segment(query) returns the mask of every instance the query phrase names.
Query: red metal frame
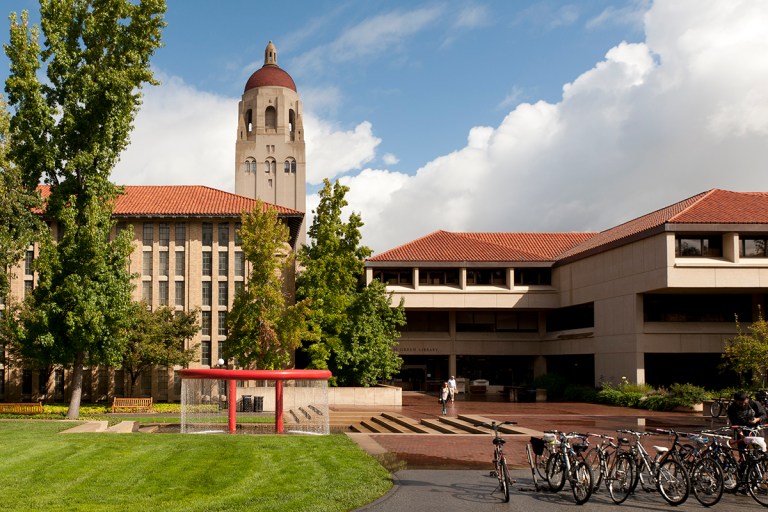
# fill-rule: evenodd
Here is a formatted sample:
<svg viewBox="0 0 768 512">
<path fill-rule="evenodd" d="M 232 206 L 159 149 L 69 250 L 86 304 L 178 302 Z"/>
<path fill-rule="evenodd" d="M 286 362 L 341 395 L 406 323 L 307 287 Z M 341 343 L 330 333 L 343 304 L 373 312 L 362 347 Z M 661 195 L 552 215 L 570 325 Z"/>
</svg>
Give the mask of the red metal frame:
<svg viewBox="0 0 768 512">
<path fill-rule="evenodd" d="M 217 369 L 185 369 L 178 371 L 182 378 L 213 379 L 228 381 L 228 423 L 229 433 L 233 434 L 236 430 L 236 380 L 276 380 L 275 395 L 276 410 L 275 415 L 275 428 L 277 433 L 283 433 L 284 429 L 283 416 L 283 381 L 288 380 L 328 380 L 333 374 L 328 370 L 300 370 L 296 369 L 280 370 L 239 370 Z"/>
</svg>

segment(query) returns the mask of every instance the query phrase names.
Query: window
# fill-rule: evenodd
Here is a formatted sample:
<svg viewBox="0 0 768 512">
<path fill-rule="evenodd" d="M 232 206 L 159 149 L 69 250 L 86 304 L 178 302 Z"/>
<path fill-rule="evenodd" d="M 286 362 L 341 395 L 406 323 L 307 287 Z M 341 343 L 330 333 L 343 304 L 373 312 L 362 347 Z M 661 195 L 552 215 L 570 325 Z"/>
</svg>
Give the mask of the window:
<svg viewBox="0 0 768 512">
<path fill-rule="evenodd" d="M 244 277 L 245 271 L 245 266 L 244 253 L 241 251 L 235 251 L 234 256 L 234 275 L 237 277 Z"/>
<path fill-rule="evenodd" d="M 201 344 L 201 364 L 209 366 L 211 365 L 211 340 L 204 340 Z"/>
<path fill-rule="evenodd" d="M 235 281 L 234 284 L 234 295 L 236 296 L 244 290 L 244 282 L 242 281 Z"/>
<path fill-rule="evenodd" d="M 65 381 L 64 376 L 64 372 L 61 368 L 54 371 L 54 395 L 55 399 L 63 399 L 64 395 L 64 387 Z M 117 385 L 115 390 L 117 395 Z"/>
<path fill-rule="evenodd" d="M 218 254 L 218 275 L 224 277 L 228 277 L 228 251 L 220 251 Z"/>
<path fill-rule="evenodd" d="M 153 223 L 143 223 L 143 246 L 152 246 L 154 238 Z"/>
<path fill-rule="evenodd" d="M 201 311 L 201 334 L 204 336 L 210 336 L 211 332 L 211 311 Z"/>
<path fill-rule="evenodd" d="M 159 226 L 158 237 L 159 235 L 159 245 L 162 247 L 169 247 L 170 232 L 170 228 L 169 224 L 165 223 L 160 223 Z"/>
<path fill-rule="evenodd" d="M 277 121 L 277 115 L 275 107 L 271 106 L 268 106 L 265 111 L 265 127 L 268 129 L 276 129 Z"/>
<path fill-rule="evenodd" d="M 264 172 L 267 174 L 269 174 L 271 170 L 271 164 L 270 160 L 266 160 L 264 163 Z"/>
<path fill-rule="evenodd" d="M 412 269 L 388 269 L 384 270 L 374 270 L 373 274 L 373 278 L 382 282 L 388 285 L 404 285 L 411 286 L 413 283 L 412 277 L 413 273 Z"/>
<path fill-rule="evenodd" d="M 175 223 L 175 246 L 184 246 L 186 242 L 186 224 L 182 223 Z"/>
<path fill-rule="evenodd" d="M 447 311 L 415 311 L 411 310 L 405 312 L 407 324 L 400 329 L 409 332 L 449 332 L 449 316 Z"/>
<path fill-rule="evenodd" d="M 768 238 L 764 237 L 740 237 L 740 257 L 750 258 L 751 257 L 763 258 L 767 256 L 766 250 Z"/>
<path fill-rule="evenodd" d="M 219 246 L 227 246 L 229 242 L 229 223 L 219 223 L 218 226 L 218 242 Z"/>
<path fill-rule="evenodd" d="M 27 250 L 25 254 L 25 263 L 24 267 L 25 269 L 25 275 L 30 276 L 34 273 L 33 267 L 34 259 L 34 250 Z"/>
<path fill-rule="evenodd" d="M 168 251 L 160 251 L 159 254 L 159 270 L 158 275 L 163 276 L 169 276 L 169 255 Z"/>
<path fill-rule="evenodd" d="M 212 298 L 212 285 L 211 281 L 202 281 L 202 306 L 211 306 Z"/>
<path fill-rule="evenodd" d="M 241 223 L 237 222 L 239 223 L 235 223 L 234 227 L 235 241 L 235 246 L 241 246 L 242 243 L 240 235 Z"/>
<path fill-rule="evenodd" d="M 175 251 L 175 276 L 185 276 L 185 253 L 182 251 Z"/>
<path fill-rule="evenodd" d="M 594 327 L 594 303 L 588 303 L 584 304 L 576 305 L 551 310 L 546 313 L 546 328 L 547 332 L 575 329 L 589 328 Z"/>
<path fill-rule="evenodd" d="M 466 273 L 467 285 L 474 286 L 484 285 L 495 286 L 506 286 L 507 282 L 506 277 L 507 274 L 505 269 L 468 269 Z"/>
<path fill-rule="evenodd" d="M 151 276 L 153 273 L 153 256 L 152 251 L 143 251 L 143 257 L 142 274 L 146 276 Z"/>
<path fill-rule="evenodd" d="M 208 247 L 212 246 L 213 238 L 213 223 L 202 223 L 202 245 Z"/>
<path fill-rule="evenodd" d="M 169 286 L 168 281 L 160 281 L 158 284 L 158 295 L 159 293 L 158 301 L 161 306 L 167 306 L 169 297 Z"/>
<path fill-rule="evenodd" d="M 420 269 L 419 276 L 419 285 L 453 285 L 458 286 L 459 282 L 459 273 L 458 269 Z"/>
<path fill-rule="evenodd" d="M 290 163 L 287 159 L 284 163 L 284 172 L 286 173 L 290 173 Z"/>
<path fill-rule="evenodd" d="M 183 307 L 185 302 L 185 281 L 175 281 L 175 305 L 178 306 Z"/>
<path fill-rule="evenodd" d="M 458 311 L 456 314 L 456 328 L 457 332 L 494 332 L 496 321 L 494 312 L 476 311 Z"/>
<path fill-rule="evenodd" d="M 290 162 L 291 162 L 291 173 L 296 173 L 296 161 L 292 159 Z"/>
<path fill-rule="evenodd" d="M 218 311 L 218 336 L 227 336 L 227 311 Z"/>
<path fill-rule="evenodd" d="M 514 285 L 521 286 L 551 285 L 551 268 L 514 268 Z"/>
<path fill-rule="evenodd" d="M 225 281 L 218 281 L 218 306 L 228 306 L 228 283 Z"/>
<path fill-rule="evenodd" d="M 753 321 L 753 295 L 749 294 L 645 294 L 643 298 L 644 322 L 722 322 L 733 323 L 737 315 L 740 322 L 749 322 Z M 756 295 L 754 299 L 758 303 L 765 304 L 766 295 Z"/>
<path fill-rule="evenodd" d="M 31 294 L 34 288 L 34 284 L 33 280 L 29 279 L 28 279 L 24 281 L 24 297 L 25 297 Z"/>
<path fill-rule="evenodd" d="M 712 235 L 708 236 L 696 236 L 676 237 L 675 257 L 722 257 L 722 237 L 718 235 Z"/>
<path fill-rule="evenodd" d="M 142 300 L 146 302 L 147 304 L 152 305 L 152 281 L 142 281 Z"/>
<path fill-rule="evenodd" d="M 209 251 L 204 251 L 202 254 L 202 276 L 212 276 L 212 253 Z"/>
</svg>

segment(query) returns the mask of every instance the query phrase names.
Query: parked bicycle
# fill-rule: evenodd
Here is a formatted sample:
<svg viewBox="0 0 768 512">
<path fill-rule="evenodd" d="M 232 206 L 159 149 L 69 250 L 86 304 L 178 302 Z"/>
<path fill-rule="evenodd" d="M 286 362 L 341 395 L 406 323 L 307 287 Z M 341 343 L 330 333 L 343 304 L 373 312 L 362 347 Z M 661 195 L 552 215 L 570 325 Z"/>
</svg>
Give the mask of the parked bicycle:
<svg viewBox="0 0 768 512">
<path fill-rule="evenodd" d="M 580 505 L 586 503 L 592 495 L 593 483 L 593 476 L 592 471 L 587 463 L 578 456 L 589 447 L 583 440 L 587 437 L 583 434 L 571 433 L 567 434 L 559 433 L 558 449 L 549 459 L 547 463 L 547 480 L 551 489 L 556 492 L 560 491 L 564 486 L 566 479 L 568 480 L 576 503 Z M 570 442 L 573 440 L 579 440 L 582 442 Z"/>
<path fill-rule="evenodd" d="M 737 473 L 738 479 L 736 488 L 745 487 L 751 496 L 764 507 L 768 507 L 768 453 L 766 453 L 766 441 L 761 435 L 766 425 L 748 427 L 744 426 L 732 426 L 731 428 L 745 435 L 736 441 L 740 456 Z"/>
<path fill-rule="evenodd" d="M 692 442 L 681 445 L 673 445 L 673 450 L 677 450 L 688 472 L 691 490 L 698 501 L 705 506 L 713 506 L 719 502 L 723 494 L 725 479 L 723 467 L 718 457 L 710 450 L 710 446 L 716 446 L 715 436 L 689 433 L 685 434 L 680 433 L 679 435 L 686 438 Z"/>
<path fill-rule="evenodd" d="M 506 442 L 500 435 L 498 429 L 499 425 L 511 425 L 517 422 L 505 421 L 500 423 L 494 422 L 480 424 L 493 430 L 494 436 L 493 440 L 494 448 L 492 464 L 494 468 L 490 475 L 497 477 L 499 481 L 499 485 L 498 489 L 502 492 L 503 496 L 504 502 L 509 502 L 510 496 L 510 485 L 514 483 L 510 476 L 505 456 L 503 452 L 503 446 Z"/>
<path fill-rule="evenodd" d="M 617 446 L 614 442 L 614 438 L 603 434 L 595 434 L 587 433 L 587 442 L 589 437 L 596 437 L 602 439 L 597 445 L 589 449 L 583 457 L 592 470 L 593 481 L 592 492 L 597 492 L 603 480 L 609 495 L 612 501 L 617 504 L 623 503 L 631 493 L 635 468 L 632 460 L 629 456 L 623 457 L 615 457 Z"/>
<path fill-rule="evenodd" d="M 709 407 L 710 414 L 714 418 L 719 418 L 720 416 L 725 414 L 732 400 L 726 397 L 720 397 L 713 400 Z"/>
<path fill-rule="evenodd" d="M 653 434 L 629 430 L 620 430 L 616 432 L 628 434 L 632 440 L 620 439 L 618 450 L 622 450 L 622 446 L 627 442 L 629 446 L 620 453 L 629 454 L 634 462 L 636 471 L 631 491 L 635 491 L 639 483 L 643 490 L 648 491 L 658 490 L 664 499 L 671 505 L 678 505 L 684 503 L 689 495 L 689 480 L 687 472 L 678 457 L 666 447 L 660 446 L 653 446 L 655 454 L 652 458 L 641 442 L 641 437 Z"/>
</svg>

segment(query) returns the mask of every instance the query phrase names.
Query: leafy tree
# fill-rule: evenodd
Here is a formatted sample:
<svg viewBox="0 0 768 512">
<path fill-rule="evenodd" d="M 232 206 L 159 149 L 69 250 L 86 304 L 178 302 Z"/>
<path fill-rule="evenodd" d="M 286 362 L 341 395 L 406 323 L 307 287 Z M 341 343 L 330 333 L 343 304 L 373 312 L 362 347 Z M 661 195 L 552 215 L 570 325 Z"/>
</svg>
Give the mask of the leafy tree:
<svg viewBox="0 0 768 512">
<path fill-rule="evenodd" d="M 289 244 L 289 228 L 279 220 L 275 209 L 257 201 L 252 212 L 243 214 L 240 232 L 241 244 L 245 258 L 251 264 L 251 268 L 246 287 L 237 294 L 227 319 L 228 331 L 227 341 L 224 345 L 224 355 L 226 359 L 235 358 L 239 366 L 246 368 L 269 369 L 282 369 L 290 364 L 293 353 L 307 335 L 305 318 L 307 313 L 306 301 L 289 306 L 287 299 L 291 294 L 285 289 L 285 274 L 294 263 Z"/>
<path fill-rule="evenodd" d="M 28 16 L 11 14 L 10 42 L 4 47 L 10 61 L 10 75 L 6 83 L 9 105 L 14 109 L 10 123 L 11 143 L 8 156 L 21 171 L 22 180 L 29 188 L 44 180 L 51 188 L 44 214 L 56 223 L 59 241 L 42 243 L 37 265 L 39 284 L 28 302 L 21 342 L 49 351 L 52 360 L 73 369 L 73 387 L 67 418 L 79 417 L 83 364 L 118 364 L 126 341 L 124 332 L 131 303 L 130 275 L 126 272 L 131 243 L 126 232 L 109 242 L 112 209 L 118 190 L 108 178 L 122 151 L 127 147 L 133 120 L 140 106 L 142 84 L 155 84 L 148 60 L 159 46 L 165 8 L 165 0 L 40 0 L 40 8 L 43 50 L 38 41 L 41 31 L 28 25 Z M 40 82 L 37 71 L 44 70 L 48 81 Z"/>
<path fill-rule="evenodd" d="M 332 185 L 326 178 L 320 197 L 314 220 L 308 231 L 310 243 L 301 248 L 299 255 L 302 271 L 297 280 L 297 298 L 311 300 L 310 324 L 316 338 L 305 346 L 310 359 L 309 367 L 330 369 L 339 383 L 369 385 L 383 378 L 388 378 L 398 371 L 402 360 L 392 350 L 398 337 L 396 326 L 404 323 L 402 304 L 391 311 L 391 295 L 387 297 L 385 287 L 376 285 L 366 287 L 363 282 L 364 260 L 373 253 L 368 247 L 361 245 L 360 229 L 363 224 L 361 217 L 353 212 L 345 223 L 342 219 L 342 210 L 348 203 L 344 198 L 349 189 L 337 182 Z"/>
<path fill-rule="evenodd" d="M 3 199 L 0 203 L 0 296 L 10 302 L 10 281 L 14 276 L 11 269 L 22 260 L 27 249 L 41 230 L 42 224 L 38 216 L 42 202 L 39 194 L 34 187 L 28 187 L 23 183 L 20 169 L 9 161 L 8 156 L 10 143 L 9 132 L 10 119 L 4 100 L 0 96 L 0 195 Z"/>
<path fill-rule="evenodd" d="M 122 356 L 122 368 L 128 371 L 130 377 L 129 396 L 133 396 L 137 381 L 142 372 L 155 366 L 186 366 L 194 359 L 197 346 L 184 349 L 184 340 L 193 336 L 199 329 L 197 321 L 198 309 L 190 312 L 177 312 L 168 307 L 164 307 L 151 311 L 145 303 L 139 302 L 132 305 L 132 313 L 127 335 L 127 343 Z"/>
<path fill-rule="evenodd" d="M 722 358 L 721 368 L 732 370 L 739 375 L 742 386 L 747 376 L 751 377 L 752 385 L 758 387 L 765 387 L 768 374 L 768 323 L 764 318 L 761 310 L 759 310 L 758 319 L 744 330 L 736 317 L 736 323 L 737 333 L 736 337 L 726 340 Z"/>
</svg>

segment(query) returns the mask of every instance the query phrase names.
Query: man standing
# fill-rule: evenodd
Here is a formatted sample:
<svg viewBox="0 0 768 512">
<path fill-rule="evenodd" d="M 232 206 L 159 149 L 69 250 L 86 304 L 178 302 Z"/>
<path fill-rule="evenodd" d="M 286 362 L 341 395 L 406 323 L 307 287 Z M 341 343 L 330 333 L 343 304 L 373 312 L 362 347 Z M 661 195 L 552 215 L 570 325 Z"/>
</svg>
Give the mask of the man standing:
<svg viewBox="0 0 768 512">
<path fill-rule="evenodd" d="M 449 393 L 450 401 L 452 404 L 454 401 L 455 395 L 457 391 L 457 384 L 454 376 L 451 376 L 448 382 Z"/>
<path fill-rule="evenodd" d="M 764 407 L 758 402 L 750 399 L 745 391 L 739 391 L 734 394 L 733 401 L 727 409 L 727 413 L 730 424 L 736 426 L 753 426 L 765 421 L 767 416 Z"/>
</svg>

